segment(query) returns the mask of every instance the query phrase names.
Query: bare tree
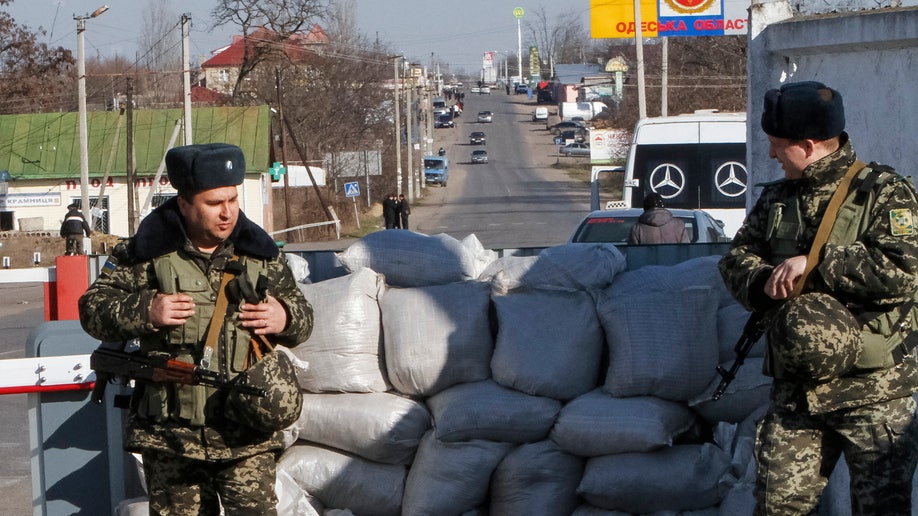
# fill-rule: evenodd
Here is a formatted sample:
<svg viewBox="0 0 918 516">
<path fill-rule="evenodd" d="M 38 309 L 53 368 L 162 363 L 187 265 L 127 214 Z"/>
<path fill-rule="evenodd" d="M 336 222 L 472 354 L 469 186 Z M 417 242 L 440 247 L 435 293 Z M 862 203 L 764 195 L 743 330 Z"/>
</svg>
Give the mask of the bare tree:
<svg viewBox="0 0 918 516">
<path fill-rule="evenodd" d="M 143 12 L 143 27 L 138 43 L 141 53 L 138 57 L 138 66 L 144 66 L 148 73 L 138 74 L 139 81 L 135 86 L 154 102 L 160 104 L 179 95 L 181 91 L 181 76 L 176 72 L 181 69 L 181 33 L 180 28 L 181 18 L 171 7 L 169 0 L 148 0 Z"/>
<path fill-rule="evenodd" d="M 558 15 L 549 15 L 543 6 L 534 12 L 535 22 L 526 22 L 525 26 L 531 43 L 538 47 L 540 56 L 547 65 L 562 63 L 582 63 L 587 49 L 591 44 L 590 35 L 579 19 L 578 13 L 570 12 Z"/>
<path fill-rule="evenodd" d="M 38 43 L 38 37 L 47 34 L 41 27 L 36 32 L 26 26 L 19 25 L 7 12 L 0 10 L 0 85 L 0 113 L 15 113 L 38 112 L 75 109 L 76 97 L 73 92 L 76 77 L 74 68 L 75 60 L 71 52 L 63 47 L 52 48 L 43 43 Z M 11 4 L 11 0 L 0 0 L 0 7 Z"/>
</svg>

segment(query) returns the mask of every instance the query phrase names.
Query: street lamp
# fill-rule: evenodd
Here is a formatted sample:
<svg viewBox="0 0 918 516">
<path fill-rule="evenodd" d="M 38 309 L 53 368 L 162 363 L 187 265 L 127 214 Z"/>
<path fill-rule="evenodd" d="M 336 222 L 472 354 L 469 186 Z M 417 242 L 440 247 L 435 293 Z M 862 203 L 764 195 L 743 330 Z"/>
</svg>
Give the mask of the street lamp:
<svg viewBox="0 0 918 516">
<path fill-rule="evenodd" d="M 88 192 L 89 188 L 88 143 L 88 135 L 86 107 L 85 61 L 84 42 L 85 20 L 97 17 L 109 9 L 107 5 L 103 5 L 91 13 L 83 16 L 73 15 L 77 23 L 77 53 L 78 75 L 78 107 L 80 150 L 80 165 L 81 207 L 82 213 L 87 214 L 90 207 Z"/>
</svg>

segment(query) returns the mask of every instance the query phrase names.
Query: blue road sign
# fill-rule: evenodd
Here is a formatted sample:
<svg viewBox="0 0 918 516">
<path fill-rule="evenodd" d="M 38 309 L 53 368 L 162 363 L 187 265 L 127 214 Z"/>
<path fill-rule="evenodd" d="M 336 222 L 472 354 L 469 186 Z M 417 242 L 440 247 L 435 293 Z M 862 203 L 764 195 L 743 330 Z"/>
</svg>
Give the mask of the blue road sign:
<svg viewBox="0 0 918 516">
<path fill-rule="evenodd" d="M 344 184 L 345 191 L 346 197 L 356 197 L 360 195 L 360 190 L 358 182 L 349 182 Z"/>
</svg>

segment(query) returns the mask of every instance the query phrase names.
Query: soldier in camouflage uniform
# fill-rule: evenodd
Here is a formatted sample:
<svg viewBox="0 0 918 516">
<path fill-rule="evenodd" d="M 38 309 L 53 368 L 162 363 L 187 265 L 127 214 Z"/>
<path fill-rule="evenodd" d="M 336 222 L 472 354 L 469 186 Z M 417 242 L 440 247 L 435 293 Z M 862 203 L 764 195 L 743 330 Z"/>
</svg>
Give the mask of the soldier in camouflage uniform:
<svg viewBox="0 0 918 516">
<path fill-rule="evenodd" d="M 276 244 L 264 230 L 248 220 L 239 209 L 237 187 L 245 177 L 245 159 L 240 148 L 222 143 L 174 148 L 166 154 L 167 175 L 179 194 L 152 212 L 140 225 L 134 238 L 116 246 L 97 279 L 79 301 L 81 324 L 89 334 L 103 341 L 138 340 L 142 354 L 168 356 L 218 372 L 230 380 L 246 367 L 251 333 L 269 335 L 275 343 L 293 347 L 307 339 L 312 329 L 313 314 Z M 227 418 L 223 409 L 227 391 L 199 385 L 152 382 L 139 383 L 132 396 L 130 420 L 125 433 L 125 449 L 142 453 L 151 514 L 219 515 L 221 504 L 226 514 L 275 514 L 277 502 L 275 491 L 275 457 L 283 448 L 283 433 L 248 427 Z M 238 297 L 231 299 L 212 360 L 202 362 L 205 339 L 226 264 L 234 255 L 244 268 L 233 281 L 250 281 L 264 291 L 258 304 Z"/>
<path fill-rule="evenodd" d="M 847 171 L 859 167 L 844 127 L 844 109 L 838 92 L 818 82 L 790 83 L 767 93 L 761 124 L 770 141 L 770 156 L 781 164 L 786 178 L 766 185 L 718 267 L 728 288 L 747 309 L 765 314 L 768 323 L 765 373 L 774 377 L 771 409 L 758 428 L 757 447 L 756 515 L 804 515 L 816 509 L 830 473 L 843 452 L 851 475 L 852 513 L 877 515 L 911 515 L 911 483 L 916 464 L 916 429 L 914 392 L 918 389 L 918 365 L 910 338 L 916 326 L 913 299 L 918 288 L 918 235 L 913 225 L 918 206 L 911 183 L 886 167 L 862 168 L 853 181 L 838 216 L 853 206 L 854 222 L 841 231 L 836 223 L 813 271 L 805 278 L 801 295 L 793 295 L 829 200 Z"/>
</svg>

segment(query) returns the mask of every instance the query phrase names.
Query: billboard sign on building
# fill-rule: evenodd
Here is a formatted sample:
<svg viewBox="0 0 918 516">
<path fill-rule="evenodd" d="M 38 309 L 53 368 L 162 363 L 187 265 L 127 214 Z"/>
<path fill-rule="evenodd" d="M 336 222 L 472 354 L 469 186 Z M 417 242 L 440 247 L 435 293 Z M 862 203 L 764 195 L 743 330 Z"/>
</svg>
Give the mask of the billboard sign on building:
<svg viewBox="0 0 918 516">
<path fill-rule="evenodd" d="M 483 53 L 483 69 L 488 69 L 493 68 L 494 64 L 494 51 L 488 51 Z"/>
<path fill-rule="evenodd" d="M 591 37 L 596 38 L 634 38 L 637 25 L 641 27 L 643 37 L 668 37 L 742 35 L 748 33 L 748 10 L 750 6 L 750 0 L 640 0 L 640 24 L 635 24 L 634 0 L 590 0 L 591 10 Z"/>
</svg>

